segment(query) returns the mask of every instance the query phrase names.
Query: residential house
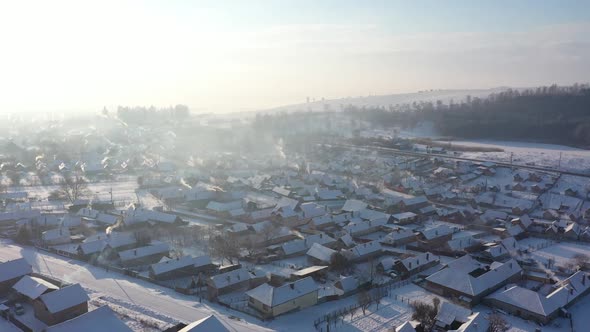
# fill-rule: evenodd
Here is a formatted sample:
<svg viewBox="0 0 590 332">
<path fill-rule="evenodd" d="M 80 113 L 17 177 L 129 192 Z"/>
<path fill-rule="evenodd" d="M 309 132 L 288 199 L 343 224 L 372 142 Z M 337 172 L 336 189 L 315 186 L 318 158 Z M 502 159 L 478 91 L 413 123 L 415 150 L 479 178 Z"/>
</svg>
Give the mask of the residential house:
<svg viewBox="0 0 590 332">
<path fill-rule="evenodd" d="M 71 332 L 75 331 L 92 332 L 101 332 L 105 331 L 118 332 L 132 332 L 131 328 L 126 325 L 112 309 L 105 305 L 96 309 L 80 315 L 76 317 L 58 324 L 48 327 L 44 332 Z M 209 330 L 213 332 L 217 330 Z"/>
<path fill-rule="evenodd" d="M 212 276 L 207 279 L 208 296 L 210 300 L 216 299 L 218 296 L 235 291 L 249 289 L 252 277 L 248 271 L 244 268 L 240 268 L 238 269 Z"/>
<path fill-rule="evenodd" d="M 412 212 L 404 212 L 400 213 L 391 215 L 390 220 L 389 218 L 389 223 L 392 223 L 402 225 L 410 224 L 416 222 L 418 218 L 418 215 Z"/>
<path fill-rule="evenodd" d="M 180 332 L 226 332 L 235 331 L 235 329 L 224 322 L 220 320 L 214 315 L 210 315 L 202 319 L 196 321 L 177 331 Z"/>
<path fill-rule="evenodd" d="M 506 311 L 527 320 L 533 320 L 542 324 L 546 324 L 556 317 L 568 307 L 584 295 L 590 291 L 590 283 L 589 276 L 586 272 L 578 271 L 568 278 L 551 287 L 548 292 L 536 291 L 515 285 L 508 285 L 492 294 L 485 299 L 486 303 L 492 306 Z"/>
<path fill-rule="evenodd" d="M 58 228 L 45 231 L 41 234 L 41 240 L 44 245 L 57 245 L 69 243 L 71 242 L 71 236 L 69 228 L 65 227 Z"/>
<path fill-rule="evenodd" d="M 408 229 L 396 228 L 382 239 L 380 241 L 383 245 L 396 246 L 402 245 L 416 241 L 416 234 L 412 230 Z"/>
<path fill-rule="evenodd" d="M 144 265 L 149 265 L 159 261 L 165 256 L 169 255 L 169 248 L 168 244 L 164 243 L 157 243 L 150 245 L 127 250 L 118 252 L 117 255 L 120 265 L 124 267 L 128 267 Z"/>
<path fill-rule="evenodd" d="M 311 247 L 306 254 L 310 263 L 316 265 L 326 264 L 330 264 L 332 256 L 336 253 L 336 251 L 323 245 L 318 243 L 314 243 Z"/>
<path fill-rule="evenodd" d="M 411 257 L 396 261 L 393 267 L 393 269 L 402 279 L 406 279 L 420 272 L 430 268 L 439 264 L 440 260 L 438 256 L 434 255 L 429 252 L 426 252 L 413 257 Z"/>
<path fill-rule="evenodd" d="M 36 317 L 47 325 L 53 325 L 58 324 L 76 317 L 88 312 L 88 303 L 89 297 L 79 284 L 74 284 L 42 295 L 33 302 L 33 305 Z"/>
<path fill-rule="evenodd" d="M 272 286 L 267 283 L 261 285 L 251 290 L 246 293 L 249 299 L 248 305 L 261 312 L 265 317 L 275 317 L 282 314 L 315 305 L 318 301 L 318 287 L 311 277 L 308 277 L 303 279 L 277 287 Z"/>
<path fill-rule="evenodd" d="M 6 292 L 18 282 L 23 276 L 28 275 L 32 273 L 32 267 L 24 258 L 20 258 L 2 263 L 0 263 L 0 294 Z"/>
<path fill-rule="evenodd" d="M 24 276 L 12 287 L 15 292 L 25 297 L 26 301 L 34 301 L 42 295 L 50 292 L 59 289 L 59 287 L 43 279 L 26 275 Z"/>
<path fill-rule="evenodd" d="M 152 264 L 149 268 L 149 274 L 151 278 L 158 280 L 166 280 L 188 276 L 195 275 L 202 272 L 212 271 L 215 267 L 209 256 L 205 255 L 199 257 L 185 256 L 173 259 L 164 259 L 158 263 Z"/>
<path fill-rule="evenodd" d="M 469 305 L 474 305 L 480 303 L 482 299 L 504 285 L 521 279 L 522 269 L 515 260 L 511 259 L 503 263 L 497 262 L 488 265 L 478 262 L 468 254 L 449 263 L 441 270 L 433 274 L 426 278 L 426 288 L 440 295 L 452 298 Z"/>
</svg>

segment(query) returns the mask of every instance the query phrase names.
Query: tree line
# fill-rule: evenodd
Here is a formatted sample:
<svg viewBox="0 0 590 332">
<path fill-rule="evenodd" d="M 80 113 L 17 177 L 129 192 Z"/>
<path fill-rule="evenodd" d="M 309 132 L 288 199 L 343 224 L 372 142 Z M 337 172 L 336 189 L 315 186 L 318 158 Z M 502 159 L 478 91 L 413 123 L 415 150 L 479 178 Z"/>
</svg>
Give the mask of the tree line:
<svg viewBox="0 0 590 332">
<path fill-rule="evenodd" d="M 571 86 L 551 86 L 520 90 L 512 89 L 492 94 L 486 98 L 474 98 L 467 96 L 463 101 L 445 103 L 441 101 L 431 102 L 415 102 L 410 104 L 368 109 L 349 107 L 346 112 L 357 119 L 371 123 L 377 126 L 393 126 L 412 127 L 422 121 L 432 121 L 442 135 L 463 138 L 479 138 L 531 140 L 580 146 L 590 146 L 590 86 L 586 84 L 575 84 Z"/>
</svg>

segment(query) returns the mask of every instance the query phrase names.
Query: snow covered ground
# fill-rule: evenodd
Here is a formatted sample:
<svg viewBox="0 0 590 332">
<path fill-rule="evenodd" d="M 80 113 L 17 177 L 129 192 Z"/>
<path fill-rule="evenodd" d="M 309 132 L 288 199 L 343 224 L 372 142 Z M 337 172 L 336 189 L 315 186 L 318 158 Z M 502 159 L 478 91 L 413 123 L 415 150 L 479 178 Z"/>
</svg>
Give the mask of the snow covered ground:
<svg viewBox="0 0 590 332">
<path fill-rule="evenodd" d="M 478 146 L 488 148 L 500 148 L 505 152 L 463 152 L 461 156 L 468 158 L 510 162 L 511 152 L 514 164 L 533 164 L 537 166 L 551 167 L 556 168 L 561 165 L 561 170 L 590 172 L 590 150 L 585 150 L 561 145 L 534 143 L 507 141 L 483 140 L 475 140 L 471 141 L 453 141 L 452 144 L 467 146 Z M 559 162 L 561 153 L 561 164 Z"/>
<path fill-rule="evenodd" d="M 197 298 L 176 293 L 172 290 L 116 273 L 108 272 L 101 268 L 41 251 L 31 247 L 22 247 L 2 239 L 0 243 L 0 260 L 5 261 L 25 257 L 33 267 L 34 271 L 60 279 L 70 283 L 80 283 L 93 297 L 100 297 L 107 302 L 127 308 L 132 308 L 137 314 L 144 315 L 146 320 L 154 313 L 158 313 L 157 320 L 167 322 L 181 322 L 188 323 L 205 317 L 213 313 L 240 332 L 263 331 L 271 331 L 258 325 L 260 322 L 249 316 L 234 311 L 230 312 L 223 307 L 207 303 L 199 303 Z M 226 315 L 238 316 L 241 320 L 231 319 Z"/>
</svg>

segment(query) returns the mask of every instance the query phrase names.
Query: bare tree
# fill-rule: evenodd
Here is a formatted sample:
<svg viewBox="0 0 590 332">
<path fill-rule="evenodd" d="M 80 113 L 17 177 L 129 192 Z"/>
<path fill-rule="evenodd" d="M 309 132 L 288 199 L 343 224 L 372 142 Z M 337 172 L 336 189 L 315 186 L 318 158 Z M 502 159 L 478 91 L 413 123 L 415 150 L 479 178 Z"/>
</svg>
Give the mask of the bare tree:
<svg viewBox="0 0 590 332">
<path fill-rule="evenodd" d="M 424 302 L 416 302 L 411 305 L 414 311 L 412 318 L 420 323 L 423 331 L 430 331 L 435 323 L 435 318 L 438 313 L 438 308 L 441 300 L 435 297 L 432 304 Z"/>
<path fill-rule="evenodd" d="M 360 307 L 363 313 L 363 315 L 366 315 L 366 311 L 370 306 L 372 302 L 372 298 L 368 292 L 369 291 L 363 290 L 358 293 L 357 300 Z"/>
<path fill-rule="evenodd" d="M 487 331 L 490 332 L 502 332 L 507 331 L 509 327 L 507 322 L 506 321 L 500 314 L 496 313 L 493 313 L 488 316 L 489 326 Z"/>
<path fill-rule="evenodd" d="M 88 189 L 88 182 L 82 177 L 77 175 L 75 176 L 68 176 L 63 179 L 60 184 L 60 188 L 56 192 L 57 195 L 62 198 L 68 200 L 71 204 L 78 200 L 89 196 L 90 192 Z"/>
<path fill-rule="evenodd" d="M 213 255 L 222 259 L 226 259 L 231 263 L 229 264 L 234 264 L 234 260 L 239 258 L 240 249 L 238 244 L 234 241 L 225 237 L 221 236 L 215 236 L 209 239 L 209 244 L 211 251 Z"/>
<path fill-rule="evenodd" d="M 575 263 L 580 269 L 584 269 L 589 265 L 590 261 L 590 256 L 587 255 L 582 253 L 579 253 L 575 255 L 574 256 L 572 259 Z"/>
<path fill-rule="evenodd" d="M 260 234 L 264 243 L 268 242 L 278 234 L 278 229 L 273 223 L 269 222 L 265 224 L 261 230 Z"/>
</svg>

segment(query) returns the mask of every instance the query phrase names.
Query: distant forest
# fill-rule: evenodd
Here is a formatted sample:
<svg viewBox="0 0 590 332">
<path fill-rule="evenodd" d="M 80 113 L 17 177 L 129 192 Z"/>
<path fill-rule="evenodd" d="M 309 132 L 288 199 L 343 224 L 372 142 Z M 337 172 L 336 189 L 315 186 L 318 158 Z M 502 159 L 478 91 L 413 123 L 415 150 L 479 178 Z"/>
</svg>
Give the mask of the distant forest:
<svg viewBox="0 0 590 332">
<path fill-rule="evenodd" d="M 472 98 L 468 96 L 465 100 L 446 104 L 440 101 L 434 102 L 416 102 L 411 104 L 391 106 L 387 109 L 372 109 L 349 107 L 345 111 L 356 119 L 366 121 L 374 125 L 386 127 L 395 126 L 411 127 L 422 121 L 432 121 L 442 135 L 460 138 L 476 138 L 509 139 L 556 143 L 587 147 L 590 146 L 590 86 L 586 84 L 576 84 L 572 86 L 561 87 L 555 85 L 523 90 L 509 90 L 493 94 L 486 98 Z"/>
</svg>

